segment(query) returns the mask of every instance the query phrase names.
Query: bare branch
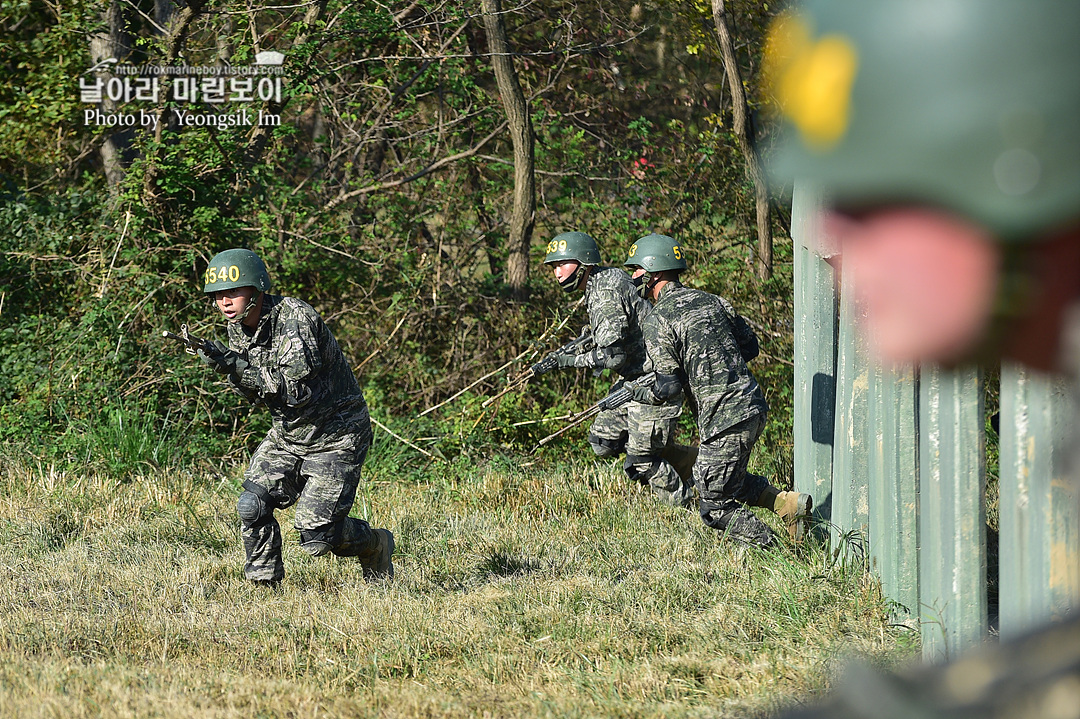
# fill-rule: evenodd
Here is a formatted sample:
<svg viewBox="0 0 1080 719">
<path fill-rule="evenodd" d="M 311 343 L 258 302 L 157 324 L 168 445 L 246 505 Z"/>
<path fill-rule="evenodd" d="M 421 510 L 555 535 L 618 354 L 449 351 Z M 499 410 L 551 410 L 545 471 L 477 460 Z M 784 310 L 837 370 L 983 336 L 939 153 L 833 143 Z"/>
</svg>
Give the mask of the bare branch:
<svg viewBox="0 0 1080 719">
<path fill-rule="evenodd" d="M 454 162 L 474 156 L 493 138 L 506 128 L 507 123 L 503 122 L 471 149 L 441 159 L 430 164 L 422 170 L 407 177 L 396 180 L 372 184 L 340 194 L 326 204 L 324 211 L 331 211 L 345 202 L 355 197 L 398 187 L 416 180 Z M 302 227 L 302 231 L 306 231 L 319 217 L 313 215 Z"/>
</svg>

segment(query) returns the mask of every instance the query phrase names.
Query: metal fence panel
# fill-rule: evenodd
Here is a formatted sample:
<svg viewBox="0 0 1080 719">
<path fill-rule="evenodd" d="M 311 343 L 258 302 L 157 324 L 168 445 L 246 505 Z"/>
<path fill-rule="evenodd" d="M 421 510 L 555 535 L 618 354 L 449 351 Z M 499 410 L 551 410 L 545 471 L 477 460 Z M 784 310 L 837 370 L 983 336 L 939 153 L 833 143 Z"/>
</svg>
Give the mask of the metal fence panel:
<svg viewBox="0 0 1080 719">
<path fill-rule="evenodd" d="M 889 369 L 878 366 L 870 371 L 869 408 L 870 445 L 869 450 L 869 520 L 871 567 L 879 575 L 884 595 L 895 602 L 894 619 L 915 626 L 919 615 L 918 448 L 918 379 L 913 367 Z"/>
<path fill-rule="evenodd" d="M 794 489 L 813 495 L 816 517 L 828 521 L 831 501 L 836 372 L 837 300 L 835 272 L 813 249 L 816 229 L 814 218 L 820 207 L 819 198 L 804 188 L 796 188 L 792 211 L 792 233 L 794 241 L 795 283 L 795 310 L 794 323 L 795 346 L 794 445 Z"/>
<path fill-rule="evenodd" d="M 919 420 L 920 506 L 919 532 L 921 547 L 919 570 L 923 657 L 932 661 L 947 659 L 982 641 L 987 633 L 987 598 L 986 565 L 984 396 L 981 371 L 975 369 L 947 370 L 926 366 L 920 372 Z"/>
<path fill-rule="evenodd" d="M 870 364 L 864 343 L 855 332 L 855 308 L 839 294 L 834 267 L 819 255 L 838 251 L 819 230 L 820 198 L 801 182 L 795 189 L 792 213 L 795 272 L 795 488 L 815 496 L 815 514 L 829 526 L 832 544 L 861 555 L 867 538 L 872 568 L 880 577 L 884 594 L 897 603 L 898 619 L 919 618 L 925 659 L 937 660 L 954 656 L 987 637 L 986 454 L 982 374 L 974 369 L 947 371 L 934 367 L 885 371 Z M 1000 629 L 1003 637 L 1015 636 L 1030 627 L 1080 609 L 1080 489 L 1066 481 L 1065 455 L 1080 456 L 1069 443 L 1078 414 L 1069 398 L 1070 390 L 1060 380 L 1034 375 L 1013 365 L 1002 368 L 999 517 Z"/>
<path fill-rule="evenodd" d="M 868 395 L 871 366 L 865 341 L 856 330 L 855 319 L 858 308 L 844 293 L 846 271 L 842 267 L 837 359 L 836 410 L 833 456 L 833 473 L 830 535 L 833 547 L 841 549 L 841 555 L 849 560 L 865 561 L 868 536 L 868 463 L 869 456 Z"/>
<path fill-rule="evenodd" d="M 1080 607 L 1080 501 L 1076 486 L 1067 479 L 1065 457 L 1073 411 L 1067 383 L 1062 379 L 1043 375 L 1010 363 L 1003 366 L 1001 376 L 999 530 L 1000 633 L 1003 638 L 1014 637 L 1046 621 L 1059 618 Z"/>
</svg>

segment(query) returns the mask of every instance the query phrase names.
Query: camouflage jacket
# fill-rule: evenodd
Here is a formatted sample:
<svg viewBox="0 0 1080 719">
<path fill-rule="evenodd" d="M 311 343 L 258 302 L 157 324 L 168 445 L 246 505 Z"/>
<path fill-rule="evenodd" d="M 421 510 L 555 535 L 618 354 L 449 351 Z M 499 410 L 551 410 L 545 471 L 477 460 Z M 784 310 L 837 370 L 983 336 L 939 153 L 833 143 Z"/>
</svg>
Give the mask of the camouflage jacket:
<svg viewBox="0 0 1080 719">
<path fill-rule="evenodd" d="M 585 288 L 585 301 L 596 349 L 577 355 L 573 366 L 599 369 L 610 368 L 627 378 L 635 378 L 648 371 L 648 359 L 642 331 L 642 321 L 651 311 L 651 306 L 639 295 L 628 274 L 621 269 L 597 266 L 592 269 Z M 621 361 L 611 362 L 611 356 L 622 357 Z"/>
<path fill-rule="evenodd" d="M 229 380 L 234 389 L 252 401 L 261 401 L 271 412 L 274 432 L 285 442 L 309 448 L 333 441 L 346 433 L 371 431 L 366 402 L 355 378 L 333 334 L 315 310 L 302 300 L 265 294 L 258 326 L 253 330 L 238 323 L 228 324 L 229 345 L 250 363 L 240 376 L 231 375 Z"/>
<path fill-rule="evenodd" d="M 643 329 L 653 369 L 659 374 L 676 376 L 688 398 L 697 420 L 701 444 L 706 444 L 725 430 L 768 409 L 763 393 L 747 366 L 739 347 L 757 343 L 755 338 L 735 336 L 752 331 L 742 322 L 736 322 L 737 315 L 729 303 L 720 297 L 672 282 L 664 288 L 652 311 L 645 320 Z"/>
</svg>

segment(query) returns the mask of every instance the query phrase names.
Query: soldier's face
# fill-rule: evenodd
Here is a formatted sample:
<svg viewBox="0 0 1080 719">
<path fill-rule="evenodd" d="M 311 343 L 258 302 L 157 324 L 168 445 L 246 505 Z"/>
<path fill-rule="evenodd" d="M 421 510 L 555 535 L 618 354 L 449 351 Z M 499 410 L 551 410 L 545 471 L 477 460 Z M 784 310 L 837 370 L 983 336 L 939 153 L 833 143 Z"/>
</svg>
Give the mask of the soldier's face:
<svg viewBox="0 0 1080 719">
<path fill-rule="evenodd" d="M 564 260 L 551 265 L 555 278 L 560 284 L 574 273 L 580 267 L 580 263 L 575 260 Z"/>
<path fill-rule="evenodd" d="M 256 291 L 255 287 L 241 287 L 219 291 L 214 293 L 214 300 L 217 307 L 228 320 L 233 320 L 244 311 Z"/>
<path fill-rule="evenodd" d="M 993 317 L 1001 253 L 992 236 L 980 227 L 957 216 L 930 208 L 881 208 L 854 217 L 833 212 L 826 217 L 826 233 L 839 240 L 844 274 L 850 281 L 850 290 L 856 302 L 856 316 L 871 346 L 881 358 L 889 362 L 958 361 L 978 347 Z"/>
</svg>

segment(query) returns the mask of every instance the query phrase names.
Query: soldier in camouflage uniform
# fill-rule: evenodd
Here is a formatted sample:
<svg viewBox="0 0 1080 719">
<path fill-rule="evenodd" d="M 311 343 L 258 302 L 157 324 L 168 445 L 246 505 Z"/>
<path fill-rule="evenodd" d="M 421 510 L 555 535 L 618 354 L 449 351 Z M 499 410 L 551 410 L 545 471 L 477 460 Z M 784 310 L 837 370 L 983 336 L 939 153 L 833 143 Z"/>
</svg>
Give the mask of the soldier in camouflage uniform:
<svg viewBox="0 0 1080 719">
<path fill-rule="evenodd" d="M 250 250 L 234 249 L 219 253 L 208 264 L 204 289 L 227 319 L 229 346 L 216 341 L 198 353 L 205 363 L 225 376 L 231 387 L 252 402 L 263 403 L 271 412 L 272 426 L 250 461 L 237 507 L 246 555 L 245 577 L 259 584 L 277 585 L 284 576 L 281 530 L 273 510 L 296 505 L 295 522 L 302 548 L 313 556 L 357 557 L 368 580 L 392 576 L 393 535 L 387 529 L 373 529 L 364 521 L 349 516 L 372 435 L 366 402 L 354 376 L 331 331 L 312 307 L 297 299 L 268 294 L 271 282 L 262 260 Z"/>
<path fill-rule="evenodd" d="M 660 403 L 685 391 L 696 418 L 701 442 L 693 474 L 700 498 L 699 511 L 706 525 L 739 542 L 765 548 L 774 544 L 773 532 L 744 505 L 767 507 L 783 517 L 795 542 L 802 539 L 812 503 L 810 494 L 778 491 L 765 478 L 746 471 L 750 453 L 765 426 L 768 407 L 762 391 L 745 363 L 758 354 L 757 336 L 726 300 L 702 291 L 683 287 L 678 278 L 686 266 L 681 247 L 670 237 L 654 234 L 639 239 L 630 250 L 626 265 L 634 269 L 634 279 L 643 278 L 643 290 L 654 305 L 643 326 L 647 349 L 656 374 L 654 381 L 633 383 L 632 394 L 639 403 Z"/>
<path fill-rule="evenodd" d="M 828 200 L 823 226 L 843 261 L 846 291 L 859 299 L 863 331 L 876 355 L 892 363 L 994 361 L 1004 357 L 1080 380 L 1080 81 L 1080 3 L 1049 0 L 907 0 L 900 2 L 809 0 L 773 29 L 768 67 L 783 113 L 784 129 L 770 172 L 782 184 L 805 179 Z M 793 714 L 801 719 L 1051 719 L 1080 716 L 1080 557 L 1075 522 L 1080 510 L 1080 445 L 1075 424 L 1063 455 L 1073 454 L 1071 465 L 1053 479 L 1054 501 L 1070 514 L 1071 530 L 1053 539 L 1053 587 L 1065 620 L 1048 622 L 1028 636 L 982 647 L 952 662 L 885 676 L 856 667 L 820 706 Z"/>
<path fill-rule="evenodd" d="M 544 263 L 551 268 L 557 281 L 567 291 L 583 289 L 594 345 L 576 354 L 554 352 L 532 367 L 537 375 L 558 367 L 588 368 L 597 371 L 610 368 L 626 379 L 634 379 L 648 371 L 648 360 L 640 325 L 650 308 L 641 298 L 627 273 L 620 269 L 600 266 L 600 254 L 595 240 L 583 232 L 567 232 L 552 238 Z M 673 506 L 690 507 L 693 503 L 693 489 L 690 480 L 696 449 L 674 443 L 674 435 L 681 410 L 682 396 L 676 395 L 656 406 L 633 402 L 600 412 L 590 429 L 589 444 L 598 457 L 614 457 L 625 451 L 624 471 L 631 480 L 650 487 L 660 500 Z"/>
</svg>

